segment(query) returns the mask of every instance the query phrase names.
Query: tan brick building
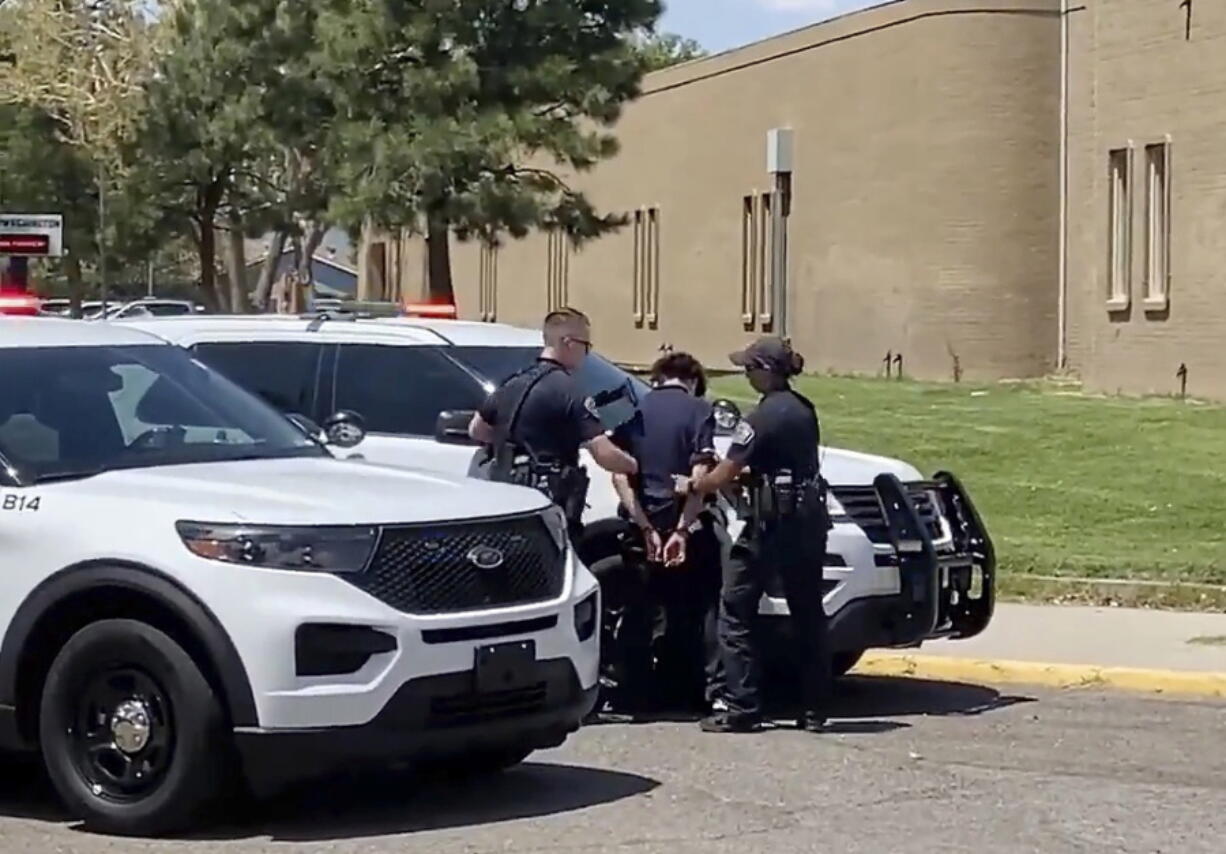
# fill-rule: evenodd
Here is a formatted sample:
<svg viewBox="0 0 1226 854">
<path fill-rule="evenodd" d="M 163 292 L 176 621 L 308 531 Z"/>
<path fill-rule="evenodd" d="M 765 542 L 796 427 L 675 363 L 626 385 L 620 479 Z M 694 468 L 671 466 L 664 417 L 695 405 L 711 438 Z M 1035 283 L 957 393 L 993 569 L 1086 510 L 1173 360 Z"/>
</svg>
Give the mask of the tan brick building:
<svg viewBox="0 0 1226 854">
<path fill-rule="evenodd" d="M 563 235 L 539 234 L 494 248 L 465 243 L 452 246 L 456 296 L 461 316 L 534 325 L 549 306 L 575 304 L 594 317 L 600 348 L 623 362 L 646 363 L 667 343 L 721 365 L 730 348 L 765 329 L 786 329 L 817 370 L 877 373 L 887 353 L 901 354 L 906 374 L 934 379 L 1037 376 L 1064 366 L 1081 374 L 1093 388 L 1170 392 L 1178 365 L 1187 363 L 1193 393 L 1226 396 L 1226 351 L 1213 339 L 1226 322 L 1216 265 L 1226 244 L 1226 133 L 1226 2 L 1196 0 L 1190 24 L 1174 0 L 901 0 L 651 75 L 618 126 L 619 156 L 575 181 L 602 210 L 626 212 L 630 225 L 577 251 Z M 361 258 L 363 295 L 413 298 L 421 292 L 425 270 L 419 240 L 367 240 Z M 778 128 L 791 143 L 786 176 L 768 173 L 768 134 Z"/>
</svg>

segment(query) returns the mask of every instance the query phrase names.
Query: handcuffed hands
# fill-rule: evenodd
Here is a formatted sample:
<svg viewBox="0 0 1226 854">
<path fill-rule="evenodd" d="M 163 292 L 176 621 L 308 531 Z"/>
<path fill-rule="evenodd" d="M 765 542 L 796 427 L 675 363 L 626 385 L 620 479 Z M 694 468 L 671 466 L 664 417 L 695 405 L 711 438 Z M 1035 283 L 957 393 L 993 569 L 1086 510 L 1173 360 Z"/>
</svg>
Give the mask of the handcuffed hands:
<svg viewBox="0 0 1226 854">
<path fill-rule="evenodd" d="M 646 558 L 648 562 L 656 563 L 660 561 L 663 548 L 663 541 L 659 532 L 653 528 L 644 528 L 643 533 L 645 546 Z"/>
<path fill-rule="evenodd" d="M 683 564 L 686 560 L 687 536 L 684 532 L 674 531 L 665 545 L 663 552 L 664 563 L 666 567 L 675 567 Z"/>
</svg>

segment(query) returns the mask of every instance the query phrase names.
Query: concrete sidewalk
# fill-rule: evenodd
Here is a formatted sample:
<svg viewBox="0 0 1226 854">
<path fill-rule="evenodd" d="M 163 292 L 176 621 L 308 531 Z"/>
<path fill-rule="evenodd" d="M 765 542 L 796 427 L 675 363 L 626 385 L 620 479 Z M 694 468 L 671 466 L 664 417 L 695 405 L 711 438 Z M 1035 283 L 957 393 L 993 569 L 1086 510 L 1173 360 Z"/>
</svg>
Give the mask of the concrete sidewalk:
<svg viewBox="0 0 1226 854">
<path fill-rule="evenodd" d="M 1096 685 L 1159 693 L 1171 693 L 1226 697 L 1226 615 L 1078 606 L 1042 606 L 999 603 L 990 627 L 980 636 L 967 641 L 934 641 L 915 651 L 874 651 L 866 655 L 855 672 L 884 675 L 909 675 L 970 681 L 1042 684 L 1056 686 Z"/>
</svg>

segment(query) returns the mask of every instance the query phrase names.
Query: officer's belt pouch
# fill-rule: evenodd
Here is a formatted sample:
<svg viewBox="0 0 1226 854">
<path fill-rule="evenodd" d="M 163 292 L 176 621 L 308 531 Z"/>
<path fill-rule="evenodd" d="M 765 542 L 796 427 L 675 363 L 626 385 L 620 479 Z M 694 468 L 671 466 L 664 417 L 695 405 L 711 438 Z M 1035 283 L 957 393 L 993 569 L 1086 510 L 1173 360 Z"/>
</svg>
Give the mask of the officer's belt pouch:
<svg viewBox="0 0 1226 854">
<path fill-rule="evenodd" d="M 815 519 L 822 516 L 828 530 L 829 524 L 823 492 L 818 481 L 812 479 L 795 482 L 785 478 L 778 481 L 762 480 L 755 491 L 759 519 L 766 521 L 803 517 Z"/>
<path fill-rule="evenodd" d="M 568 520 L 577 522 L 585 509 L 589 481 L 585 470 L 580 467 L 549 463 L 533 462 L 530 458 L 522 457 L 516 459 L 511 471 L 510 482 L 537 489 L 562 509 Z"/>
</svg>

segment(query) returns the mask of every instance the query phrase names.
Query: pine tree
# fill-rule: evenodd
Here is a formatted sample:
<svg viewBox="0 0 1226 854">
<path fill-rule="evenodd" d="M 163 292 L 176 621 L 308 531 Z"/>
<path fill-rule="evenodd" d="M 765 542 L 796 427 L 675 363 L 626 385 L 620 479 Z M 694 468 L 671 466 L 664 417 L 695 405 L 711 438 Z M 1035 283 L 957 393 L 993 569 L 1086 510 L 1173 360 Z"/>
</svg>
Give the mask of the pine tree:
<svg viewBox="0 0 1226 854">
<path fill-rule="evenodd" d="M 612 128 L 624 104 L 637 96 L 646 61 L 638 48 L 640 34 L 653 26 L 661 11 L 659 0 L 540 0 L 529 4 L 490 0 L 330 0 L 321 16 L 317 66 L 346 112 L 335 125 L 334 166 L 341 189 L 331 208 L 338 219 L 354 229 L 367 222 L 388 229 L 406 228 L 428 236 L 431 297 L 451 298 L 448 234 L 496 242 L 503 234 L 521 238 L 534 228 L 561 228 L 577 243 L 620 226 L 622 217 L 600 214 L 566 177 L 590 169 L 618 150 Z"/>
<path fill-rule="evenodd" d="M 150 105 L 142 131 L 146 180 L 166 219 L 192 235 L 199 251 L 203 290 L 212 303 L 243 311 L 248 283 L 234 280 L 244 269 L 242 237 L 274 232 L 272 252 L 256 290 L 256 306 L 265 308 L 275 264 L 287 239 L 301 247 L 310 271 L 309 257 L 325 231 L 323 215 L 328 203 L 330 185 L 321 146 L 334 108 L 326 94 L 314 83 L 309 62 L 316 15 L 314 4 L 279 0 L 180 0 L 173 10 L 173 50 L 167 51 L 149 95 Z M 218 234 L 223 236 L 231 285 L 228 292 L 217 287 Z"/>
</svg>

